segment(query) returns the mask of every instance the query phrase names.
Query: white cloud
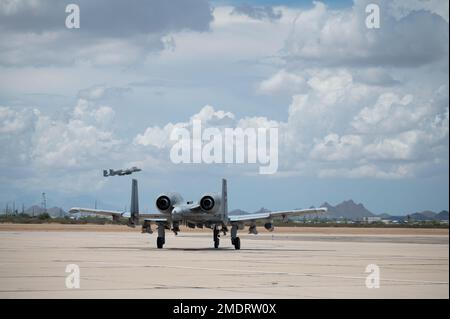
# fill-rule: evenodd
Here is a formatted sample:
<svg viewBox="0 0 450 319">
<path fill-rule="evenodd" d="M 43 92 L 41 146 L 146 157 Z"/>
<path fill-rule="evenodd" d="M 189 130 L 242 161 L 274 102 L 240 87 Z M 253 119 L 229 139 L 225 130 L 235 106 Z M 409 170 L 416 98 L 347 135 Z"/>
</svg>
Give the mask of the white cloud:
<svg viewBox="0 0 450 319">
<path fill-rule="evenodd" d="M 449 22 L 449 1 L 433 0 L 425 0 L 427 1 L 419 0 L 396 0 L 394 1 L 390 1 L 389 6 L 389 12 L 397 18 L 399 19 L 406 16 L 412 12 L 417 11 L 424 10 L 438 15 L 445 19 L 445 21 Z"/>
<path fill-rule="evenodd" d="M 83 99 L 90 100 L 95 100 L 95 101 L 107 98 L 116 98 L 121 96 L 125 93 L 131 91 L 131 88 L 119 87 L 108 87 L 104 85 L 96 85 L 85 89 L 83 89 L 78 92 L 78 97 Z"/>
<path fill-rule="evenodd" d="M 383 93 L 377 100 L 374 106 L 370 107 L 364 107 L 354 118 L 351 124 L 357 131 L 362 133 L 379 132 L 384 134 L 401 131 L 408 129 L 414 126 L 428 114 L 432 111 L 431 107 L 428 105 L 413 105 L 414 97 L 410 94 L 401 97 L 393 93 Z"/>
<path fill-rule="evenodd" d="M 235 118 L 234 114 L 220 110 L 215 110 L 211 105 L 206 105 L 196 114 L 190 118 L 191 122 L 194 120 L 199 120 L 206 124 L 213 126 L 214 125 L 227 125 L 227 123 L 233 123 Z"/>
<path fill-rule="evenodd" d="M 390 6 L 390 1 L 377 1 L 381 8 L 381 29 L 368 29 L 365 25 L 366 14 L 365 9 L 370 0 L 357 0 L 351 9 L 341 10 L 330 10 L 322 3 L 316 1 L 313 9 L 300 12 L 284 48 L 286 62 L 300 62 L 304 65 L 317 63 L 323 65 L 343 65 L 356 66 L 360 65 L 375 66 L 388 66 L 405 67 L 421 65 L 448 58 L 448 23 L 438 15 L 433 15 L 425 11 L 410 10 L 410 13 L 400 18 L 392 16 L 391 11 L 387 10 Z"/>
<path fill-rule="evenodd" d="M 114 111 L 111 107 L 107 106 L 100 106 L 94 113 L 94 117 L 97 123 L 98 123 L 102 126 L 106 126 L 111 123 L 115 116 L 115 112 Z"/>
<path fill-rule="evenodd" d="M 114 111 L 106 106 L 98 106 L 87 101 L 80 99 L 65 119 L 44 114 L 35 108 L 24 108 L 0 107 L 0 147 L 2 151 L 0 158 L 0 164 L 4 167 L 8 167 L 9 172 L 14 172 L 14 178 L 10 180 L 11 186 L 29 189 L 38 188 L 44 185 L 51 185 L 62 191 L 79 190 L 92 190 L 100 187 L 102 183 L 92 182 L 92 175 L 100 171 L 99 166 L 119 160 L 124 161 L 123 156 L 118 158 L 119 150 L 125 146 L 122 140 L 115 136 L 107 122 L 113 119 Z"/>
<path fill-rule="evenodd" d="M 152 146 L 161 149 L 165 148 L 171 145 L 170 139 L 170 135 L 172 131 L 176 127 L 173 123 L 168 123 L 162 128 L 158 126 L 148 127 L 143 134 L 139 134 L 134 138 L 133 143 L 137 145 L 148 146 Z M 180 124 L 183 126 L 185 124 Z"/>
<path fill-rule="evenodd" d="M 265 117 L 251 117 L 237 118 L 233 113 L 220 110 L 216 110 L 210 105 L 206 105 L 193 115 L 186 122 L 168 123 L 162 127 L 158 126 L 153 126 L 149 127 L 141 134 L 136 135 L 133 142 L 136 146 L 146 146 L 144 152 L 152 152 L 155 148 L 164 154 L 168 154 L 172 146 L 177 142 L 170 139 L 172 132 L 178 128 L 184 128 L 192 132 L 194 121 L 200 121 L 201 129 L 203 135 L 208 128 L 214 128 L 215 132 L 210 131 L 213 135 L 220 134 L 223 136 L 225 128 L 232 128 L 230 129 L 240 128 L 244 129 L 249 128 L 265 128 L 280 127 L 277 121 L 270 120 Z M 250 144 L 246 146 L 249 147 L 248 152 L 252 152 L 256 153 Z M 166 165 L 169 163 L 169 158 L 165 157 Z M 235 141 L 235 143 L 244 143 L 244 140 Z M 149 158 L 150 162 L 155 159 Z M 144 165 L 148 166 L 148 163 Z"/>
<path fill-rule="evenodd" d="M 76 30 L 65 29 L 64 20 L 66 15 L 64 2 L 29 0 L 5 0 L 0 2 L 0 64 L 7 66 L 37 65 L 42 66 L 84 64 L 99 66 L 128 65 L 142 62 L 147 54 L 165 49 L 162 40 L 168 33 L 181 30 L 204 31 L 208 30 L 212 17 L 209 3 L 202 0 L 149 1 L 131 0 L 126 3 L 116 0 L 100 0 L 95 2 L 83 0 L 76 1 L 81 9 L 81 27 Z"/>
<path fill-rule="evenodd" d="M 96 79 L 94 83 L 107 83 L 78 91 L 78 102 L 65 120 L 29 110 L 0 109 L 1 141 L 5 146 L 6 136 L 17 135 L 9 140 L 8 151 L 14 143 L 30 147 L 19 148 L 23 161 L 29 160 L 36 168 L 67 167 L 73 169 L 92 170 L 94 165 L 101 166 L 106 157 L 114 163 L 134 162 L 149 168 L 167 169 L 170 132 L 177 126 L 189 128 L 194 119 L 200 119 L 205 127 L 279 127 L 280 149 L 280 174 L 351 177 L 356 178 L 401 178 L 414 176 L 418 169 L 448 162 L 448 63 L 441 60 L 448 57 L 448 38 L 447 23 L 431 11 L 446 17 L 437 1 L 422 5 L 396 1 L 397 11 L 392 13 L 384 9 L 391 4 L 382 1 L 382 26 L 380 30 L 369 30 L 364 26 L 366 1 L 357 1 L 352 9 L 331 10 L 321 3 L 316 3 L 312 9 L 277 7 L 281 14 L 280 19 L 254 19 L 248 16 L 232 14 L 234 7 L 215 7 L 209 32 L 176 31 L 127 37 L 101 38 L 96 41 L 77 40 L 72 47 L 58 31 L 48 30 L 38 34 L 26 32 L 1 33 L 0 60 L 5 65 L 45 65 L 50 61 L 57 63 L 78 63 L 78 82 L 73 82 L 71 69 L 53 68 L 49 69 L 35 68 L 13 70 L 7 66 L 0 80 L 5 91 L 10 88 L 11 79 L 26 92 L 42 88 L 43 82 L 56 88 L 90 86 L 82 83 L 92 74 L 92 67 L 110 66 L 101 70 L 104 81 Z M 149 105 L 147 92 L 131 101 L 139 107 L 136 116 L 152 119 L 148 124 L 139 126 L 139 134 L 128 132 L 131 137 L 116 136 L 111 124 L 120 110 L 112 108 L 103 100 L 121 95 L 126 85 L 119 83 L 123 76 L 129 78 L 131 72 L 139 80 L 150 73 L 156 79 L 163 77 L 176 99 L 167 102 L 168 113 L 178 112 L 181 102 L 191 107 L 209 102 L 214 105 L 226 105 L 219 110 L 207 105 L 184 119 L 173 120 L 172 113 L 165 122 L 158 116 L 159 126 L 154 123 L 154 115 L 162 108 L 140 107 Z M 267 105 L 252 109 L 252 116 L 246 115 L 241 105 L 253 103 L 255 86 Z M 237 107 L 226 104 L 216 92 L 223 90 L 228 97 L 235 86 L 252 92 L 236 92 Z M 290 105 L 279 105 L 279 96 L 292 96 Z M 273 113 L 275 108 L 278 114 L 277 120 L 260 115 Z M 128 69 L 109 67 L 116 64 L 132 66 Z M 61 47 L 72 53 L 68 56 L 59 54 Z M 4 160 L 16 160 L 19 156 L 8 155 Z M 195 88 L 188 87 L 184 82 L 194 83 Z M 162 51 L 158 54 L 152 53 L 155 47 Z"/>
<path fill-rule="evenodd" d="M 390 86 L 399 85 L 400 81 L 396 80 L 387 70 L 380 68 L 374 68 L 370 67 L 368 68 L 360 69 L 356 69 L 354 78 L 355 80 L 363 83 L 363 84 L 379 86 L 385 87 Z"/>
<path fill-rule="evenodd" d="M 408 131 L 398 134 L 397 136 L 390 138 L 383 138 L 374 141 L 370 144 L 364 147 L 364 149 L 359 150 L 361 155 L 369 159 L 376 160 L 415 160 L 419 154 L 415 154 L 415 148 L 420 145 L 424 146 L 428 144 L 423 141 L 419 141 L 424 132 L 418 131 Z"/>
<path fill-rule="evenodd" d="M 306 82 L 301 76 L 287 72 L 284 70 L 280 70 L 270 78 L 263 81 L 259 84 L 258 91 L 264 94 L 298 93 L 304 90 L 306 86 Z"/>
<path fill-rule="evenodd" d="M 29 128 L 34 114 L 33 113 L 29 113 L 25 111 L 16 111 L 10 107 L 6 107 L 0 106 L 0 133 L 5 134 L 16 134 L 20 133 Z"/>
<path fill-rule="evenodd" d="M 385 170 L 372 164 L 363 165 L 352 168 L 324 169 L 319 170 L 319 177 L 326 178 L 334 177 L 345 178 L 367 178 L 390 179 L 398 179 L 412 176 L 411 173 L 413 165 L 396 165 L 389 169 Z"/>
<path fill-rule="evenodd" d="M 244 15 L 231 14 L 235 8 L 228 6 L 217 6 L 212 12 L 214 19 L 211 23 L 209 32 L 192 32 L 186 31 L 170 33 L 172 41 L 177 44 L 174 50 L 172 46 L 157 56 L 152 55 L 148 57 L 146 64 L 178 65 L 185 68 L 187 64 L 197 63 L 214 68 L 218 67 L 217 62 L 226 63 L 227 67 L 231 63 L 248 62 L 252 63 L 272 57 L 278 56 L 280 50 L 291 27 L 293 17 L 298 10 L 283 8 L 283 16 L 278 20 L 272 22 L 265 20 L 256 20 Z"/>
<path fill-rule="evenodd" d="M 310 154 L 312 159 L 319 159 L 328 161 L 347 160 L 353 158 L 358 155 L 358 153 L 363 145 L 363 140 L 361 136 L 355 135 L 346 135 L 341 137 L 336 134 L 330 134 L 325 136 L 323 140 L 316 143 L 313 148 Z"/>
<path fill-rule="evenodd" d="M 98 161 L 101 157 L 108 156 L 112 151 L 117 151 L 116 147 L 120 145 L 121 141 L 115 137 L 112 131 L 101 127 L 114 117 L 114 111 L 110 108 L 105 106 L 95 107 L 88 102 L 80 99 L 74 108 L 73 115 L 66 121 L 61 121 L 55 120 L 48 116 L 40 114 L 37 118 L 32 138 L 33 142 L 31 156 L 33 159 L 33 163 L 39 167 L 58 168 L 70 167 L 74 168 L 87 167 L 91 166 L 90 161 Z"/>
<path fill-rule="evenodd" d="M 22 10 L 26 8 L 28 9 L 32 9 L 34 10 L 38 8 L 40 4 L 38 0 L 5 0 L 0 2 L 0 12 L 6 16 L 10 16 L 15 14 L 20 10 Z"/>
<path fill-rule="evenodd" d="M 236 122 L 234 114 L 220 110 L 215 110 L 211 105 L 206 105 L 197 113 L 190 117 L 189 121 L 174 123 L 169 123 L 162 127 L 156 126 L 147 127 L 143 134 L 136 135 L 133 141 L 134 145 L 151 146 L 161 149 L 168 148 L 174 144 L 174 142 L 170 140 L 170 136 L 173 130 L 177 128 L 184 128 L 191 129 L 193 121 L 197 120 L 201 121 L 202 128 L 213 127 L 230 127 L 234 126 Z"/>
<path fill-rule="evenodd" d="M 434 91 L 424 95 L 420 92 L 408 92 L 403 88 L 395 90 L 403 93 L 392 92 L 389 87 L 375 87 L 356 83 L 348 72 L 337 71 L 335 75 L 328 78 L 325 71 L 317 73 L 305 72 L 311 77 L 307 80 L 310 88 L 306 93 L 294 96 L 290 106 L 288 120 L 280 125 L 281 130 L 280 135 L 283 140 L 280 153 L 281 169 L 294 172 L 300 168 L 304 174 L 315 171 L 321 177 L 331 176 L 368 178 L 398 178 L 414 176 L 418 172 L 448 161 L 448 94 L 445 85 Z"/>
<path fill-rule="evenodd" d="M 274 8 L 272 7 L 267 6 L 263 7 L 256 7 L 243 4 L 245 5 L 240 5 L 234 8 L 231 14 L 236 15 L 245 15 L 253 19 L 259 20 L 263 20 L 266 19 L 271 21 L 281 19 L 282 15 L 281 11 L 274 10 Z"/>
<path fill-rule="evenodd" d="M 96 105 L 94 102 L 83 99 L 78 99 L 72 113 L 73 119 L 81 120 L 85 123 L 90 124 L 94 126 L 106 126 L 111 123 L 115 115 L 115 111 L 111 107 L 103 105 Z"/>
<path fill-rule="evenodd" d="M 35 163 L 50 168 L 71 168 L 81 167 L 87 164 L 88 166 L 88 161 L 107 155 L 108 151 L 112 151 L 113 146 L 117 145 L 118 141 L 114 140 L 111 133 L 102 131 L 91 125 L 86 125 L 83 121 L 73 119 L 66 123 L 53 122 L 48 117 L 41 116 L 36 125 L 36 134 L 34 138 L 34 146 L 32 154 Z"/>
<path fill-rule="evenodd" d="M 330 78 L 327 71 L 317 73 L 311 72 L 308 81 L 311 85 L 306 94 L 294 95 L 286 122 L 275 121 L 264 117 L 249 117 L 237 118 L 233 113 L 215 109 L 208 104 L 186 122 L 170 123 L 162 127 L 156 126 L 148 127 L 143 134 L 138 134 L 134 140 L 135 145 L 151 146 L 161 150 L 166 150 L 171 147 L 170 134 L 175 127 L 184 127 L 190 129 L 193 120 L 202 120 L 202 127 L 243 127 L 279 127 L 279 141 L 280 175 L 313 174 L 322 177 L 339 176 L 353 178 L 400 178 L 413 176 L 418 168 L 423 169 L 426 162 L 429 167 L 435 163 L 444 161 L 448 150 L 448 108 L 443 110 L 434 105 L 443 90 L 439 90 L 427 98 L 415 98 L 413 94 L 398 94 L 376 88 L 355 83 L 349 73 L 340 70 Z M 370 101 L 374 103 L 372 107 L 362 107 Z M 420 101 L 426 104 L 415 103 Z M 420 122 L 420 127 L 415 128 Z"/>
</svg>

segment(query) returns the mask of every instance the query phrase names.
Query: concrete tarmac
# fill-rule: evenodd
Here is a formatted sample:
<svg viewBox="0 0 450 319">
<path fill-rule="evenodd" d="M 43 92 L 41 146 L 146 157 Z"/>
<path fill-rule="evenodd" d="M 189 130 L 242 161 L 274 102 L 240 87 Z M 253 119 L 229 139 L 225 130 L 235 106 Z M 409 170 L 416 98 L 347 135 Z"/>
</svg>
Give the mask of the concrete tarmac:
<svg viewBox="0 0 450 319">
<path fill-rule="evenodd" d="M 116 231 L 37 231 L 5 229 L 0 229 L 0 298 L 240 298 L 449 298 L 449 241 L 448 230 L 438 232 L 434 235 L 409 233 L 395 235 L 387 233 L 374 235 L 333 233 L 332 229 L 315 233 L 310 228 L 305 235 L 300 230 L 295 233 L 278 232 L 268 233 L 262 228 L 259 235 L 247 235 L 245 231 L 240 232 L 241 250 L 235 251 L 229 236 L 221 237 L 221 247 L 217 249 L 212 248 L 212 235 L 208 232 L 185 232 L 178 235 L 167 233 L 166 244 L 162 250 L 156 248 L 156 235 L 140 234 L 138 228 L 132 232 Z M 80 270 L 80 289 L 66 289 L 67 264 L 77 264 Z M 367 278 L 366 267 L 373 264 L 379 267 L 379 288 L 368 288 L 366 284 Z"/>
</svg>

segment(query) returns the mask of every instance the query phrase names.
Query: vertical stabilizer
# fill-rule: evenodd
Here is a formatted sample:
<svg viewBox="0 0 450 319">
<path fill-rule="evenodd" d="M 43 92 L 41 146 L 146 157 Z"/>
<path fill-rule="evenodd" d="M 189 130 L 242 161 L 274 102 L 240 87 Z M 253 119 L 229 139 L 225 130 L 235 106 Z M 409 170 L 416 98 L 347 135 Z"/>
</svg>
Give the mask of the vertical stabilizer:
<svg viewBox="0 0 450 319">
<path fill-rule="evenodd" d="M 222 190 L 221 197 L 223 202 L 222 209 L 223 218 L 226 220 L 228 217 L 228 205 L 227 186 L 227 181 L 226 179 L 222 179 Z"/>
<path fill-rule="evenodd" d="M 131 216 L 130 219 L 130 223 L 135 225 L 139 223 L 139 212 L 138 191 L 138 183 L 136 179 L 133 179 L 132 182 L 131 199 L 130 208 L 130 212 Z"/>
</svg>

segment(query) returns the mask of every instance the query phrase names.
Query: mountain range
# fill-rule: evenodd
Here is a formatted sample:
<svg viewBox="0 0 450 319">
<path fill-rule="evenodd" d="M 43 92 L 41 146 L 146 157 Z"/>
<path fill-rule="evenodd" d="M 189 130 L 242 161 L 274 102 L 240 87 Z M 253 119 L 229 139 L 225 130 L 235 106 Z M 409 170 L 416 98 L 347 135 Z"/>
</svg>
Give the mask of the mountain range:
<svg viewBox="0 0 450 319">
<path fill-rule="evenodd" d="M 431 211 L 425 211 L 412 213 L 408 215 L 399 215 L 381 214 L 377 215 L 368 210 L 362 203 L 356 203 L 351 199 L 342 202 L 334 206 L 326 202 L 319 206 L 328 208 L 327 214 L 321 216 L 321 218 L 338 219 L 361 220 L 367 217 L 378 217 L 382 219 L 403 221 L 407 219 L 408 217 L 413 220 L 422 221 L 436 220 L 435 221 L 449 220 L 449 211 L 442 211 L 438 213 Z M 47 209 L 48 214 L 53 217 L 59 217 L 64 216 L 68 213 L 59 207 L 52 207 Z M 36 216 L 43 213 L 44 209 L 38 205 L 33 205 L 25 210 L 25 213 L 32 216 Z M 236 209 L 229 212 L 230 215 L 240 215 L 249 214 L 249 212 L 240 209 Z M 270 212 L 271 210 L 266 208 L 262 208 L 253 213 L 261 213 Z M 314 215 L 306 217 L 315 217 Z"/>
<path fill-rule="evenodd" d="M 350 199 L 338 204 L 334 206 L 326 202 L 319 206 L 328 208 L 327 213 L 321 216 L 322 218 L 337 219 L 362 220 L 367 217 L 378 217 L 382 219 L 395 220 L 406 220 L 408 215 L 400 215 L 402 216 L 395 215 L 383 214 L 377 215 L 368 210 L 362 203 L 356 203 Z M 449 211 L 441 211 L 439 214 L 431 211 L 424 211 L 410 214 L 409 213 L 410 219 L 419 221 L 432 220 L 440 221 L 441 220 L 449 220 Z M 239 215 L 248 214 L 248 212 L 238 209 L 229 212 L 230 214 Z M 264 208 L 262 208 L 254 213 L 259 213 L 268 212 L 271 210 Z M 315 216 L 307 216 L 311 218 Z"/>
<path fill-rule="evenodd" d="M 348 200 L 334 206 L 333 206 L 326 202 L 319 207 L 325 207 L 329 210 L 326 215 L 331 218 L 345 218 L 353 220 L 360 219 L 367 217 L 373 217 L 376 215 L 366 209 L 362 203 L 357 204 L 352 200 Z"/>
</svg>

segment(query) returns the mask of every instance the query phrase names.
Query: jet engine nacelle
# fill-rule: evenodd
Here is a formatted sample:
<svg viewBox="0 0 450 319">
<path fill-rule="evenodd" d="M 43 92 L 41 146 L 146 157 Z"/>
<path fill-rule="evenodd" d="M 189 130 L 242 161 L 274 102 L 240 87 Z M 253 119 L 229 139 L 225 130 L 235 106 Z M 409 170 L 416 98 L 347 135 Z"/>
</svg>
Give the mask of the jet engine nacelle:
<svg viewBox="0 0 450 319">
<path fill-rule="evenodd" d="M 204 194 L 200 200 L 199 204 L 202 210 L 212 214 L 216 213 L 219 209 L 221 204 L 221 199 L 220 195 L 216 194 Z"/>
<path fill-rule="evenodd" d="M 171 212 L 171 211 L 175 205 L 183 202 L 183 199 L 180 194 L 176 193 L 164 193 L 160 195 L 159 195 L 156 200 L 156 206 L 159 211 L 163 213 L 167 213 Z"/>
<path fill-rule="evenodd" d="M 265 223 L 264 226 L 266 230 L 270 231 L 270 232 L 274 230 L 274 226 L 273 223 L 272 223 L 268 222 L 270 223 Z"/>
</svg>

